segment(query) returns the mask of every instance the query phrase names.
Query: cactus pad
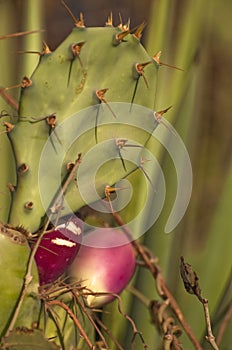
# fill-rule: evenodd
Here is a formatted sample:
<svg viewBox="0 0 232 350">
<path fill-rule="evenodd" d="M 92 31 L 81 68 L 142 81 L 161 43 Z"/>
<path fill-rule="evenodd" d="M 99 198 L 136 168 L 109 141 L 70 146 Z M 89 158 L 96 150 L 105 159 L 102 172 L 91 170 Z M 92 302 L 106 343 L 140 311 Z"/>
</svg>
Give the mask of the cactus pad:
<svg viewBox="0 0 232 350">
<path fill-rule="evenodd" d="M 75 27 L 71 33 L 53 53 L 47 47 L 41 55 L 39 64 L 30 79 L 24 77 L 21 92 L 18 121 L 10 133 L 17 164 L 17 182 L 12 204 L 10 219 L 12 225 L 21 225 L 34 232 L 38 230 L 55 197 L 68 175 L 67 164 L 74 163 L 80 153 L 81 161 L 79 172 L 79 179 L 82 185 L 79 189 L 73 180 L 66 192 L 67 205 L 60 204 L 63 209 L 60 215 L 66 215 L 104 196 L 105 185 L 112 185 L 138 167 L 141 151 L 157 124 L 151 111 L 154 101 L 157 64 L 146 52 L 139 40 L 138 31 L 134 30 L 132 35 L 129 30 L 108 25 L 102 28 Z M 135 140 L 139 144 L 130 148 L 133 158 L 132 162 L 124 161 L 122 154 L 124 150 L 120 140 L 131 140 Z M 89 195 L 89 181 L 88 175 L 95 167 L 99 168 L 94 185 L 96 189 Z"/>
</svg>

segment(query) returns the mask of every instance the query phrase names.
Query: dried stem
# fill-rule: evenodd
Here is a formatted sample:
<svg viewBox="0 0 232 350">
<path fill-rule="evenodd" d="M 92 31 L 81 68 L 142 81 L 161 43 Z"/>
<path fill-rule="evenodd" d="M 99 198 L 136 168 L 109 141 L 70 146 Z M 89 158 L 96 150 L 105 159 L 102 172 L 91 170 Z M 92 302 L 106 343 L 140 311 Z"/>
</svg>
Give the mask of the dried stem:
<svg viewBox="0 0 232 350">
<path fill-rule="evenodd" d="M 183 257 L 181 257 L 180 260 L 180 272 L 186 291 L 190 294 L 195 295 L 202 304 L 203 305 L 206 324 L 207 330 L 208 335 L 207 333 L 206 339 L 211 345 L 214 350 L 219 350 L 219 349 L 215 341 L 215 338 L 212 332 L 210 317 L 208 304 L 208 300 L 202 297 L 201 293 L 201 289 L 199 283 L 199 279 L 196 273 L 193 269 L 191 265 L 185 262 Z"/>
<path fill-rule="evenodd" d="M 67 179 L 62 187 L 55 200 L 51 208 L 50 209 L 52 213 L 55 213 L 59 207 L 59 204 L 63 197 L 70 183 L 74 177 L 75 173 L 77 170 L 81 161 L 81 154 L 79 154 L 77 160 L 76 160 L 74 165 Z"/>
<path fill-rule="evenodd" d="M 133 334 L 131 342 L 131 349 L 133 350 L 135 345 L 135 337 L 138 335 L 141 341 L 144 348 L 145 350 L 148 346 L 145 342 L 141 333 L 137 328 L 135 323 L 131 317 L 123 311 L 122 302 L 121 298 L 118 294 L 114 293 L 102 292 L 97 292 L 89 291 L 87 288 L 85 293 L 84 291 L 83 294 L 83 295 L 87 296 L 90 295 L 97 296 L 110 295 L 117 299 L 118 306 L 118 310 L 121 315 L 129 322 L 132 328 Z"/>
<path fill-rule="evenodd" d="M 156 281 L 156 285 L 158 293 L 164 300 L 167 299 L 169 300 L 170 306 L 178 319 L 189 338 L 196 350 L 202 350 L 202 347 L 189 325 L 185 319 L 175 299 L 168 288 L 162 275 L 159 265 L 155 262 L 156 260 L 155 258 L 151 258 L 153 254 L 150 252 L 149 256 L 141 244 L 136 241 L 132 240 L 132 244 L 139 255 L 140 255 L 144 262 L 146 267 L 149 269 L 153 276 Z M 114 212 L 112 214 L 117 223 L 121 226 L 124 231 L 128 236 L 131 239 L 132 236 L 130 232 L 126 227 L 122 219 L 118 213 Z"/>
<path fill-rule="evenodd" d="M 97 325 L 94 319 L 94 313 L 90 314 L 89 313 L 83 302 L 79 299 L 81 298 L 77 296 L 76 293 L 73 293 L 74 296 L 78 304 L 82 311 L 86 316 L 95 329 L 100 338 L 101 338 L 102 342 L 106 348 L 107 349 L 109 349 L 109 347 L 107 343 L 105 338 L 100 329 Z"/>
<path fill-rule="evenodd" d="M 161 302 L 156 300 L 152 300 L 149 305 L 150 313 L 151 311 L 152 322 L 156 325 L 159 332 L 163 339 L 164 348 L 168 346 L 169 343 L 170 349 L 175 350 L 180 350 L 182 349 L 180 341 L 178 339 L 182 333 L 180 326 L 176 324 L 176 320 L 171 316 L 170 315 L 168 311 L 166 311 L 170 304 L 168 299 L 167 299 L 163 302 Z"/>
<path fill-rule="evenodd" d="M 52 301 L 47 301 L 47 305 L 52 306 L 50 305 L 55 305 L 59 306 L 64 309 L 73 321 L 76 326 L 79 330 L 81 335 L 90 349 L 93 350 L 94 348 L 94 346 L 88 337 L 82 326 L 78 320 L 75 315 L 72 311 L 66 304 L 61 301 L 57 300 L 50 300 Z"/>
<path fill-rule="evenodd" d="M 213 335 L 211 326 L 209 310 L 208 305 L 208 300 L 206 299 L 204 299 L 201 301 L 204 308 L 205 319 L 207 327 L 207 333 L 206 339 L 211 345 L 214 350 L 219 350 L 219 348 L 216 343 L 214 335 Z"/>
<path fill-rule="evenodd" d="M 114 295 L 117 297 L 118 305 L 118 309 L 120 313 L 125 319 L 129 321 L 132 327 L 133 333 L 132 339 L 131 342 L 131 349 L 133 350 L 134 348 L 135 342 L 135 338 L 137 334 L 139 336 L 145 350 L 148 347 L 144 340 L 142 335 L 141 332 L 139 332 L 133 320 L 130 316 L 125 313 L 124 312 L 122 308 L 122 302 L 121 298 L 117 295 Z"/>
<path fill-rule="evenodd" d="M 119 350 L 124 350 L 124 349 L 120 344 L 116 338 L 114 337 L 110 331 L 105 325 L 97 316 L 96 314 L 93 314 L 93 316 L 96 322 L 98 323 L 102 330 L 104 330 L 104 331 L 110 338 L 115 344 Z"/>
</svg>

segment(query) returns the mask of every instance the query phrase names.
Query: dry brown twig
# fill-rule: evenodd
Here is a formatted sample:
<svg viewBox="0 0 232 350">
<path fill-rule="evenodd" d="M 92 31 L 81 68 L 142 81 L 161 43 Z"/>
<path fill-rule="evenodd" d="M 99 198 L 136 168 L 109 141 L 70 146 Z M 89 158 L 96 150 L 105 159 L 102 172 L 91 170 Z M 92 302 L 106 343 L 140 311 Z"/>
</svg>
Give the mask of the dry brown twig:
<svg viewBox="0 0 232 350">
<path fill-rule="evenodd" d="M 109 345 L 108 345 L 106 340 L 101 330 L 102 329 L 98 327 L 96 320 L 94 317 L 94 312 L 86 306 L 81 296 L 82 294 L 82 290 L 81 293 L 77 292 L 76 294 L 76 290 L 73 289 L 72 292 L 73 297 L 82 313 L 84 313 L 94 328 L 100 339 L 101 344 L 103 344 L 105 349 L 109 349 Z"/>
<path fill-rule="evenodd" d="M 96 331 L 100 338 L 103 345 L 106 350 L 109 350 L 109 347 L 101 331 L 92 316 L 92 311 L 90 308 L 86 307 L 83 301 L 83 292 L 85 289 L 80 282 L 69 283 L 69 279 L 61 277 L 55 282 L 40 287 L 40 293 L 39 297 L 44 304 L 44 311 L 54 323 L 57 330 L 57 335 L 63 338 L 63 333 L 61 330 L 65 328 L 66 321 L 60 318 L 57 310 L 53 308 L 54 306 L 64 309 L 67 314 L 71 319 L 74 325 L 78 330 L 82 339 L 87 345 L 91 349 L 95 349 L 95 345 L 88 336 L 88 332 L 85 331 L 84 322 L 79 320 L 80 316 L 84 314 L 86 316 L 85 320 L 88 320 Z M 66 302 L 63 301 L 62 298 L 66 294 Z M 46 325 L 42 328 L 46 329 Z M 40 320 L 38 323 L 38 328 L 39 326 Z M 62 338 L 60 342 L 63 342 Z"/>
<path fill-rule="evenodd" d="M 160 302 L 156 300 L 151 301 L 149 307 L 152 319 L 152 321 L 156 326 L 159 331 L 159 332 L 163 337 L 163 341 L 164 349 L 167 350 L 165 349 L 181 350 L 182 348 L 181 344 L 178 339 L 182 333 L 181 328 L 175 323 L 175 319 L 171 316 L 169 314 L 166 310 L 169 305 L 169 301 L 168 299 L 163 302 Z"/>
<path fill-rule="evenodd" d="M 55 324 L 58 331 L 62 328 L 55 314 L 56 312 L 53 308 L 53 306 L 60 307 L 64 309 L 72 320 L 75 326 L 76 326 L 87 345 L 90 349 L 100 349 L 100 345 L 105 350 L 110 350 L 110 346 L 104 336 L 103 332 L 109 336 L 119 350 L 125 350 L 110 331 L 98 317 L 96 312 L 102 311 L 89 307 L 85 300 L 89 295 L 98 297 L 105 295 L 112 295 L 117 300 L 118 310 L 122 317 L 126 319 L 131 326 L 133 334 L 131 341 L 131 350 L 135 349 L 135 340 L 138 335 L 144 349 L 148 347 L 144 340 L 142 335 L 137 328 L 132 318 L 126 313 L 123 310 L 122 300 L 118 294 L 105 292 L 94 292 L 84 287 L 81 282 L 75 283 L 70 283 L 61 278 L 55 283 L 40 287 L 40 298 L 44 303 L 46 310 L 51 316 L 51 318 Z M 74 306 L 72 308 L 60 299 L 61 296 L 70 292 L 70 296 L 74 303 L 76 310 L 79 310 L 88 320 L 95 330 L 99 337 L 99 341 L 93 344 L 86 333 L 84 328 L 78 319 L 77 313 L 74 310 Z M 97 345 L 97 348 L 93 347 Z"/>
<path fill-rule="evenodd" d="M 207 329 L 207 334 L 205 338 L 210 344 L 214 350 L 219 350 L 219 348 L 217 344 L 216 343 L 215 338 L 212 332 L 210 317 L 209 309 L 208 304 L 208 300 L 202 297 L 201 295 L 201 291 L 199 283 L 199 279 L 195 271 L 193 271 L 192 266 L 189 264 L 185 262 L 183 257 L 181 257 L 180 267 L 180 271 L 181 275 L 186 291 L 191 294 L 194 294 L 202 304 L 204 309 L 205 320 Z"/>
<path fill-rule="evenodd" d="M 193 332 L 191 328 L 185 319 L 175 299 L 172 294 L 168 288 L 162 275 L 160 267 L 157 263 L 157 259 L 153 256 L 151 252 L 148 254 L 146 249 L 139 243 L 132 239 L 132 236 L 129 230 L 128 230 L 119 214 L 115 212 L 111 212 L 115 220 L 128 236 L 137 253 L 139 254 L 145 265 L 150 271 L 156 281 L 156 285 L 157 291 L 160 296 L 163 300 L 169 300 L 169 304 L 174 313 L 182 326 L 185 332 L 194 346 L 196 350 L 203 350 L 201 345 Z M 168 338 L 167 341 L 169 345 L 166 344 L 166 350 L 169 346 L 170 349 L 170 343 Z"/>
<path fill-rule="evenodd" d="M 132 328 L 133 333 L 131 343 L 131 350 L 133 350 L 135 346 L 135 339 L 137 335 L 140 339 L 143 347 L 145 349 L 149 348 L 145 341 L 140 331 L 138 330 L 134 321 L 128 314 L 123 311 L 123 307 L 121 297 L 117 294 L 113 293 L 101 292 L 94 292 L 86 290 L 86 292 L 83 292 L 83 295 L 88 296 L 88 295 L 99 296 L 110 295 L 114 297 L 117 301 L 118 309 L 119 312 L 122 316 L 124 318 L 129 322 Z"/>
<path fill-rule="evenodd" d="M 72 320 L 78 329 L 81 335 L 85 341 L 89 348 L 89 349 L 93 350 L 94 348 L 94 346 L 89 338 L 86 333 L 84 329 L 79 321 L 71 309 L 63 302 L 59 300 L 51 300 L 46 302 L 48 306 L 53 306 L 55 305 L 60 307 L 64 309 Z"/>
<path fill-rule="evenodd" d="M 108 329 L 105 325 L 96 314 L 95 312 L 93 315 L 93 317 L 98 324 L 101 328 L 109 337 L 114 343 L 117 346 L 118 350 L 124 350 L 124 349 L 115 337 L 114 337 L 109 328 Z"/>
</svg>

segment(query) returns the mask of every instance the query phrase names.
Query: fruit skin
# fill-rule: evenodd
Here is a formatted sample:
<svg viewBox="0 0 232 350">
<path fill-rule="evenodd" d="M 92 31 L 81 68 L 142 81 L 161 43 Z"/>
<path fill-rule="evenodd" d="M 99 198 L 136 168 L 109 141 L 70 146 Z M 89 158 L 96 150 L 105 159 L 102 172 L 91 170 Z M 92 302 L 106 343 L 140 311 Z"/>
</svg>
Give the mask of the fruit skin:
<svg viewBox="0 0 232 350">
<path fill-rule="evenodd" d="M 54 282 L 58 277 L 64 273 L 67 268 L 72 262 L 76 255 L 80 247 L 80 243 L 82 238 L 83 224 L 81 220 L 76 217 L 71 217 L 65 224 L 61 224 L 51 231 L 45 233 L 37 250 L 35 255 L 35 259 L 37 266 L 39 275 L 40 285 L 48 284 Z M 34 244 L 32 244 L 33 249 Z"/>
<path fill-rule="evenodd" d="M 71 280 L 82 281 L 83 286 L 94 293 L 98 292 L 109 293 L 108 295 L 100 296 L 89 295 L 87 298 L 88 305 L 91 307 L 101 307 L 115 299 L 115 296 L 110 294 L 111 293 L 118 294 L 127 286 L 135 271 L 136 262 L 135 255 L 133 248 L 128 238 L 123 231 L 115 229 L 105 229 L 99 228 L 86 235 L 83 239 L 81 247 L 74 261 L 70 266 L 68 270 L 68 274 L 71 278 Z"/>
</svg>

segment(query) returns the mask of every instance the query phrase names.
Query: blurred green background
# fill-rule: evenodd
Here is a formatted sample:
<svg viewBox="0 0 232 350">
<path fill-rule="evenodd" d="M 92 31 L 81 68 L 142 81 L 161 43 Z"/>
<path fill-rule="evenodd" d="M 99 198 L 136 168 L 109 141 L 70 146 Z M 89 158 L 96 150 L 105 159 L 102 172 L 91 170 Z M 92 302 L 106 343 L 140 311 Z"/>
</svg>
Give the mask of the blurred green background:
<svg viewBox="0 0 232 350">
<path fill-rule="evenodd" d="M 147 24 L 142 41 L 149 53 L 153 56 L 157 51 L 162 50 L 161 61 L 180 67 L 184 72 L 161 66 L 159 71 L 155 101 L 155 110 L 161 110 L 171 105 L 173 106 L 166 116 L 182 137 L 189 152 L 193 170 L 193 185 L 191 201 L 184 217 L 173 233 L 166 235 L 164 228 L 175 198 L 176 183 L 175 170 L 169 157 L 160 150 L 156 153 L 165 174 L 167 187 L 167 198 L 160 218 L 144 237 L 144 241 L 158 258 L 167 283 L 196 334 L 200 340 L 204 330 L 204 322 L 202 308 L 195 298 L 186 294 L 179 276 L 179 259 L 182 254 L 188 262 L 192 264 L 199 276 L 203 296 L 209 299 L 210 309 L 215 321 L 215 332 L 217 332 L 218 324 L 232 298 L 231 275 L 232 227 L 232 113 L 232 71 L 231 67 L 232 57 L 232 2 L 228 0 L 213 0 L 207 1 L 195 0 L 123 0 L 113 1 L 67 0 L 67 4 L 78 18 L 80 10 L 84 13 L 86 26 L 103 26 L 109 13 L 113 12 L 115 26 L 119 23 L 119 12 L 125 22 L 130 18 L 132 27 L 146 20 Z M 73 27 L 72 20 L 58 0 L 1 0 L 0 5 L 0 35 L 23 30 L 38 29 L 46 29 L 43 37 L 52 50 L 60 43 Z M 1 57 L 1 85 L 6 86 L 17 83 L 23 75 L 30 73 L 38 57 L 30 55 L 24 56 L 14 54 L 18 50 L 41 50 L 41 33 L 20 39 L 12 39 L 0 41 Z M 138 327 L 142 332 L 151 349 L 158 349 L 159 337 L 150 322 L 149 314 L 144 306 L 134 298 L 130 303 L 131 311 Z M 149 299 L 157 298 L 154 283 L 149 274 L 142 271 L 137 277 L 135 284 Z M 221 348 L 227 350 L 232 341 L 231 334 L 228 330 Z M 187 339 L 183 338 L 184 349 L 192 349 Z M 225 286 L 227 285 L 225 297 L 221 300 Z M 136 344 L 136 349 L 141 349 L 141 344 Z M 124 333 L 130 332 L 124 325 Z M 123 339 L 124 335 L 119 331 L 119 336 Z"/>
</svg>

